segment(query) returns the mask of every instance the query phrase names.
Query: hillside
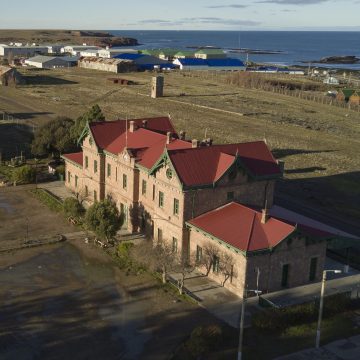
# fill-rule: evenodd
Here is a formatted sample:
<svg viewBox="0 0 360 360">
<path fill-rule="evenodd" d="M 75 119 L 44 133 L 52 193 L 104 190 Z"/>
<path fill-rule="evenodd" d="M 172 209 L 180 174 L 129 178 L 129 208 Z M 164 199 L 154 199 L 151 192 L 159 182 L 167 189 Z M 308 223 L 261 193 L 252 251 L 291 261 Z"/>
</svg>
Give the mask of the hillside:
<svg viewBox="0 0 360 360">
<path fill-rule="evenodd" d="M 0 43 L 18 42 L 27 43 L 47 44 L 50 43 L 57 44 L 55 43 L 65 44 L 80 45 L 84 43 L 103 47 L 108 46 L 135 46 L 139 44 L 135 38 L 117 37 L 107 32 L 91 31 L 69 30 L 0 30 Z"/>
</svg>

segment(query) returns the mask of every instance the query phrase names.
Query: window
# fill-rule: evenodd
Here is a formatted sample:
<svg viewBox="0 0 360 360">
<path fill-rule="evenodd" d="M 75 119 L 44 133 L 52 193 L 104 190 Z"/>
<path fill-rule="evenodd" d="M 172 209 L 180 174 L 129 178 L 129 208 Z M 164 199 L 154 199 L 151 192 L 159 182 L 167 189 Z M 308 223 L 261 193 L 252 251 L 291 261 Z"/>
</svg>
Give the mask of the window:
<svg viewBox="0 0 360 360">
<path fill-rule="evenodd" d="M 127 189 L 127 175 L 125 174 L 123 174 L 123 189 Z"/>
<path fill-rule="evenodd" d="M 97 162 L 98 161 L 94 160 L 94 173 L 97 173 Z"/>
<path fill-rule="evenodd" d="M 142 195 L 146 195 L 147 182 L 144 180 L 142 180 Z"/>
<path fill-rule="evenodd" d="M 228 202 L 229 200 L 233 200 L 234 198 L 234 192 L 228 192 L 227 194 L 227 198 Z"/>
<path fill-rule="evenodd" d="M 79 186 L 78 185 L 78 177 L 79 176 L 75 175 L 75 187 Z"/>
<path fill-rule="evenodd" d="M 172 171 L 169 167 L 166 171 L 166 175 L 168 179 L 172 179 L 173 173 L 172 175 Z"/>
<path fill-rule="evenodd" d="M 87 170 L 88 166 L 88 156 L 85 156 L 85 167 Z"/>
<path fill-rule="evenodd" d="M 88 197 L 89 193 L 87 184 L 85 187 L 85 197 Z"/>
<path fill-rule="evenodd" d="M 316 278 L 317 263 L 318 259 L 316 256 L 315 258 L 311 258 L 310 264 L 309 281 L 314 281 Z"/>
<path fill-rule="evenodd" d="M 174 236 L 172 239 L 172 251 L 175 253 L 177 253 L 178 247 L 178 241 Z"/>
<path fill-rule="evenodd" d="M 202 258 L 202 247 L 201 247 L 197 245 L 196 254 L 196 260 L 197 262 L 201 262 Z"/>
<path fill-rule="evenodd" d="M 115 171 L 115 179 L 117 182 L 118 178 L 118 170 L 116 166 Z"/>
<path fill-rule="evenodd" d="M 162 229 L 158 228 L 158 241 L 162 241 L 163 239 Z"/>
<path fill-rule="evenodd" d="M 68 170 L 68 182 L 70 183 L 71 178 L 71 174 Z"/>
<path fill-rule="evenodd" d="M 179 200 L 175 198 L 174 197 L 173 209 L 173 213 L 174 215 L 178 215 L 179 213 Z"/>
<path fill-rule="evenodd" d="M 219 264 L 220 260 L 218 256 L 214 256 L 213 259 L 213 272 L 214 272 L 218 273 L 219 271 Z"/>
<path fill-rule="evenodd" d="M 159 192 L 159 207 L 163 208 L 164 206 L 164 193 L 160 191 Z"/>
<path fill-rule="evenodd" d="M 94 192 L 94 201 L 97 201 L 97 193 L 95 189 Z"/>
<path fill-rule="evenodd" d="M 155 194 L 156 192 L 155 185 L 153 185 L 153 193 L 152 198 L 153 196 L 153 202 L 155 199 Z"/>
<path fill-rule="evenodd" d="M 111 177 L 111 164 L 107 164 L 107 177 Z"/>
<path fill-rule="evenodd" d="M 284 264 L 282 268 L 282 273 L 281 286 L 284 287 L 288 287 L 289 270 L 289 264 Z"/>
</svg>

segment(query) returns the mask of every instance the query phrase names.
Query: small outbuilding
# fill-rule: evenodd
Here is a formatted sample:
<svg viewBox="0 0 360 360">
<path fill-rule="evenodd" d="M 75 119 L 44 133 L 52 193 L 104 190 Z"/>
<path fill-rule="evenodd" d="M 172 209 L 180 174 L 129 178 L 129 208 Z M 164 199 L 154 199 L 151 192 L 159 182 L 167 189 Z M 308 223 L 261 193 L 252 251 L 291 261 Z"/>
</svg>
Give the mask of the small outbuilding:
<svg viewBox="0 0 360 360">
<path fill-rule="evenodd" d="M 224 51 L 220 49 L 201 49 L 195 52 L 195 58 L 204 59 L 224 59 L 228 56 L 224 53 Z"/>
<path fill-rule="evenodd" d="M 350 98 L 355 92 L 355 90 L 353 89 L 340 89 L 336 97 L 338 101 L 341 101 L 348 102 Z"/>
<path fill-rule="evenodd" d="M 115 73 L 129 72 L 137 70 L 137 66 L 133 61 L 125 59 L 109 58 L 87 57 L 79 59 L 78 66 L 82 68 L 97 70 L 110 72 Z"/>
<path fill-rule="evenodd" d="M 349 102 L 354 105 L 360 105 L 360 91 L 357 91 L 353 93 L 349 99 Z"/>
<path fill-rule="evenodd" d="M 0 66 L 0 85 L 4 86 L 8 86 L 15 85 L 13 86 L 24 84 L 25 82 L 24 78 L 21 75 L 16 69 L 8 66 Z"/>
</svg>

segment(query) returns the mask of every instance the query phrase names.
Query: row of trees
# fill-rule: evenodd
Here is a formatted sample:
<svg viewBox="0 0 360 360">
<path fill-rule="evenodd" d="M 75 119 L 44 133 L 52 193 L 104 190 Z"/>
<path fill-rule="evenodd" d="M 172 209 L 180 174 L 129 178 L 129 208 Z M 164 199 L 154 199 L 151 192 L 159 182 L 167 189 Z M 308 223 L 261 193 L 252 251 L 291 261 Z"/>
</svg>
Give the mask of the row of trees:
<svg viewBox="0 0 360 360">
<path fill-rule="evenodd" d="M 213 266 L 215 261 L 217 261 L 216 271 L 223 276 L 222 287 L 232 277 L 236 277 L 234 270 L 234 266 L 235 262 L 232 256 L 222 251 L 210 242 L 206 243 L 202 250 L 202 256 L 200 257 L 195 253 L 191 253 L 188 258 L 179 253 L 173 248 L 171 244 L 165 241 L 157 241 L 155 244 L 149 241 L 134 248 L 133 255 L 137 261 L 144 265 L 153 271 L 160 272 L 163 284 L 167 282 L 168 275 L 171 271 L 180 274 L 178 284 L 179 293 L 182 294 L 186 278 L 198 267 L 205 267 L 206 271 L 206 276 L 208 276 Z"/>
<path fill-rule="evenodd" d="M 90 123 L 96 121 L 104 121 L 105 118 L 99 105 L 94 105 L 91 109 L 75 120 L 65 117 L 58 117 L 39 127 L 35 133 L 31 148 L 32 153 L 36 156 L 45 156 L 51 154 L 59 156 L 63 153 L 76 151 L 78 147 L 77 142 L 87 123 Z"/>
</svg>

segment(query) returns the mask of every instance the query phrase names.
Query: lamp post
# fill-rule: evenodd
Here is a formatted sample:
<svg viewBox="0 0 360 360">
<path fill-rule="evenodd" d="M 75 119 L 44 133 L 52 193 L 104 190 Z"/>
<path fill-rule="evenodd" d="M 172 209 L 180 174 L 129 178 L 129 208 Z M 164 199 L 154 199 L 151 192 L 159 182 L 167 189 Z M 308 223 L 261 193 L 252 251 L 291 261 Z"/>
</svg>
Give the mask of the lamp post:
<svg viewBox="0 0 360 360">
<path fill-rule="evenodd" d="M 320 347 L 321 324 L 323 309 L 324 297 L 325 289 L 325 285 L 327 278 L 327 273 L 333 273 L 338 274 L 342 272 L 341 270 L 324 270 L 323 273 L 321 291 L 320 301 L 319 312 L 318 322 L 317 326 L 316 337 L 316 348 Z"/>
<path fill-rule="evenodd" d="M 242 360 L 242 353 L 243 341 L 244 325 L 245 309 L 247 294 L 251 292 L 255 293 L 257 295 L 261 295 L 262 291 L 256 290 L 247 290 L 244 286 L 242 305 L 241 309 L 240 326 L 239 338 L 238 351 L 238 355 L 237 360 Z"/>
</svg>

